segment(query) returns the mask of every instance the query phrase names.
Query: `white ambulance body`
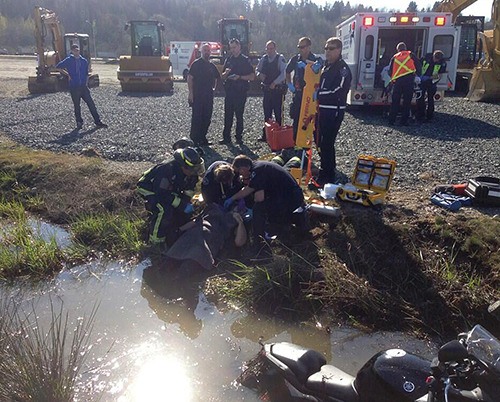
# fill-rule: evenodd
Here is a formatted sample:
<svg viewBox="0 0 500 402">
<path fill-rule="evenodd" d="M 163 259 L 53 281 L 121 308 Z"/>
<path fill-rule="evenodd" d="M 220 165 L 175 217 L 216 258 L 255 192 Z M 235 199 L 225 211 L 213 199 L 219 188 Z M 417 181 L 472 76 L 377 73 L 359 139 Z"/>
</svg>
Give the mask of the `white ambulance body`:
<svg viewBox="0 0 500 402">
<path fill-rule="evenodd" d="M 174 78 L 182 78 L 186 81 L 189 69 L 193 61 L 200 56 L 200 52 L 202 44 L 208 41 L 172 41 L 169 46 L 168 53 L 172 67 Z M 220 55 L 220 51 L 221 45 L 217 42 L 208 42 L 211 46 L 212 56 Z"/>
<path fill-rule="evenodd" d="M 382 71 L 390 62 L 391 57 L 396 53 L 396 47 L 399 42 L 405 42 L 408 49 L 419 58 L 438 49 L 443 52 L 447 66 L 447 71 L 438 83 L 438 90 L 435 96 L 436 101 L 442 100 L 445 90 L 454 90 L 458 56 L 460 28 L 453 25 L 451 13 L 426 12 L 422 13 L 363 12 L 355 14 L 337 27 L 336 35 L 343 41 L 342 57 L 350 67 L 353 77 L 350 91 L 347 102 L 354 105 L 379 105 L 387 104 L 387 100 Z"/>
</svg>

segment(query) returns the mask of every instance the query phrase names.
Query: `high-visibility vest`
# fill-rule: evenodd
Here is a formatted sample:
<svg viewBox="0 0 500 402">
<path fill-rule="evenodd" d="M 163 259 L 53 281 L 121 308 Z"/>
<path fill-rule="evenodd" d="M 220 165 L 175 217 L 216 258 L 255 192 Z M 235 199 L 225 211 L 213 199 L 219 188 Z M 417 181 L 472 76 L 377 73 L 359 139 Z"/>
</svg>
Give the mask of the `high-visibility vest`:
<svg viewBox="0 0 500 402">
<path fill-rule="evenodd" d="M 430 65 L 425 59 L 422 64 L 422 75 L 426 75 L 425 74 Z M 441 64 L 434 64 L 433 71 L 431 75 L 432 76 L 433 76 L 439 73 L 439 71 L 441 68 Z"/>
<path fill-rule="evenodd" d="M 416 71 L 415 63 L 414 62 L 410 55 L 412 53 L 409 51 L 401 51 L 394 56 L 391 76 L 391 80 L 393 81 L 401 77 L 406 75 L 415 73 Z"/>
</svg>

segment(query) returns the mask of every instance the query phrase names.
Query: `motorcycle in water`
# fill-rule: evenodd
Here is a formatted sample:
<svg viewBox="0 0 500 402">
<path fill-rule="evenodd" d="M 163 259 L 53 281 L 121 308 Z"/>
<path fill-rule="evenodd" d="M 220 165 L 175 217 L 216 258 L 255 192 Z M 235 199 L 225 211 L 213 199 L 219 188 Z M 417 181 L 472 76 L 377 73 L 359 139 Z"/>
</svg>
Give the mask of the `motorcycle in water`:
<svg viewBox="0 0 500 402">
<path fill-rule="evenodd" d="M 473 401 L 500 402 L 500 342 L 479 324 L 470 331 L 459 335 L 457 340 L 450 341 L 439 349 L 438 356 L 432 362 L 400 349 L 391 349 L 377 353 L 362 367 L 354 377 L 334 366 L 326 364 L 324 356 L 316 351 L 286 342 L 263 344 L 260 353 L 249 362 L 238 380 L 242 384 L 259 392 L 261 400 L 283 402 L 287 401 L 378 402 L 465 402 Z"/>
</svg>

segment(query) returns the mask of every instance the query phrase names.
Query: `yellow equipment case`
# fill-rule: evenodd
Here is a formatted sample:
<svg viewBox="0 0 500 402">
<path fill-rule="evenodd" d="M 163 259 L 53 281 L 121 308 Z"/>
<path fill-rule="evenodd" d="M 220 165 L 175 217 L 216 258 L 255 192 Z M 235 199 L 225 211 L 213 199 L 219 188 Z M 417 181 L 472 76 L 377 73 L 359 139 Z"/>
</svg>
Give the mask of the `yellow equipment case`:
<svg viewBox="0 0 500 402">
<path fill-rule="evenodd" d="M 388 191 L 393 178 L 396 165 L 395 161 L 384 158 L 379 158 L 367 155 L 359 155 L 352 178 L 352 186 L 345 186 L 340 188 L 337 192 L 337 197 L 342 200 L 358 203 L 367 206 L 371 206 L 379 204 L 383 202 Z"/>
</svg>

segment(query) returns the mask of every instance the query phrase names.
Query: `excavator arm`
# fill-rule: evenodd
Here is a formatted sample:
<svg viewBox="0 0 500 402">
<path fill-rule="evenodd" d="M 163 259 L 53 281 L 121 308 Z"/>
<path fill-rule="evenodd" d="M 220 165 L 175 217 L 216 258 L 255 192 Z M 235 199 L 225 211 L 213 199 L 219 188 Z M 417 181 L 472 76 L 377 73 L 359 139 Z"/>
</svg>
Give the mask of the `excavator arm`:
<svg viewBox="0 0 500 402">
<path fill-rule="evenodd" d="M 455 21 L 457 16 L 465 9 L 477 1 L 478 0 L 443 0 L 439 6 L 438 5 L 437 11 L 442 12 L 448 12 L 452 13 L 453 17 L 453 21 Z"/>
</svg>

